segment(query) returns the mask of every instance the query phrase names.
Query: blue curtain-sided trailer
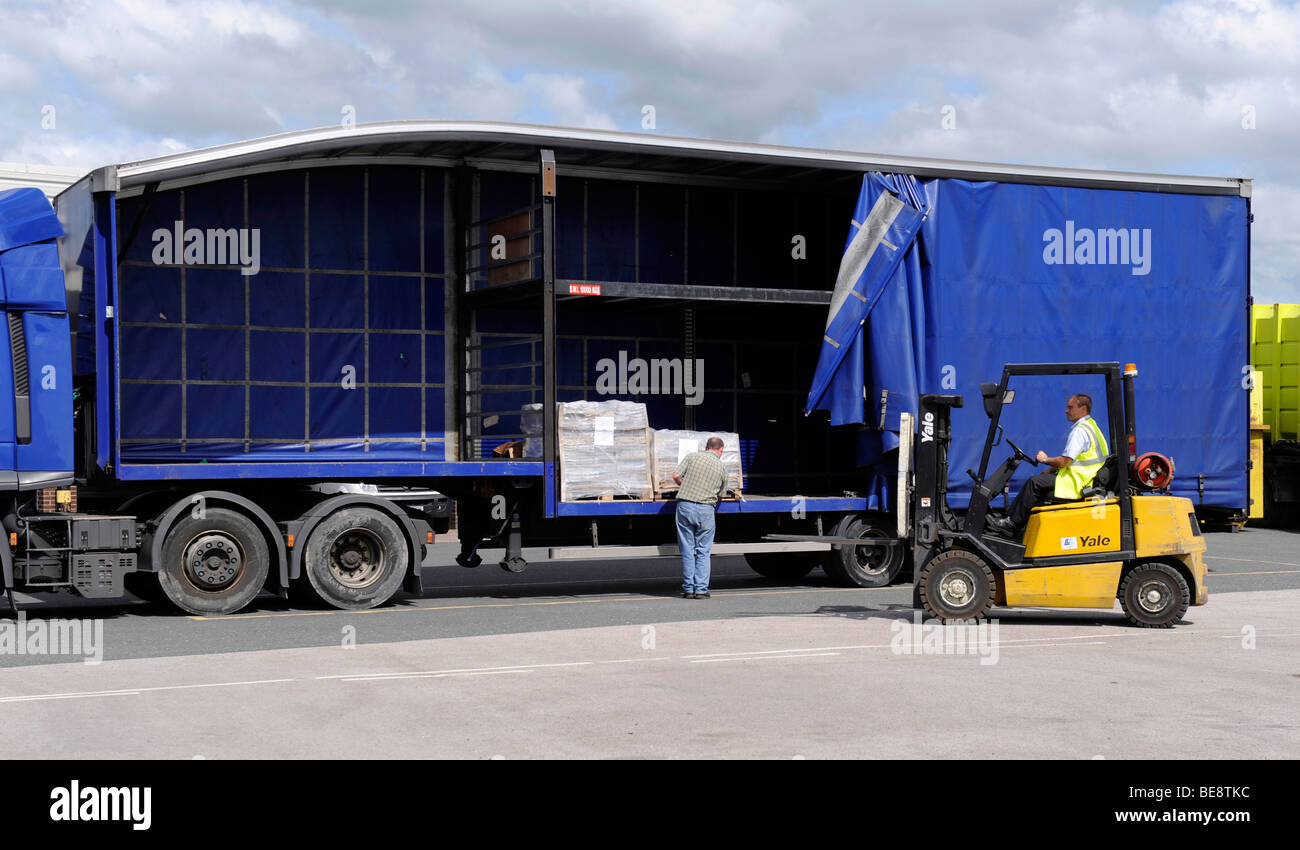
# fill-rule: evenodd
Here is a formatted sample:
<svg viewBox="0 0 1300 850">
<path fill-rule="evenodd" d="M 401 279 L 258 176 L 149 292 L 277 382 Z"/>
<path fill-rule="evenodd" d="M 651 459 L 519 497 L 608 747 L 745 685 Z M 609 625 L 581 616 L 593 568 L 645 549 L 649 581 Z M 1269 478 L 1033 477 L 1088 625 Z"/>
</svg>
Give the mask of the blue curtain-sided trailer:
<svg viewBox="0 0 1300 850">
<path fill-rule="evenodd" d="M 521 545 L 552 545 L 554 557 L 639 555 L 672 551 L 671 500 L 560 500 L 554 405 L 565 401 L 619 399 L 645 402 L 651 427 L 738 432 L 746 482 L 743 496 L 719 506 L 719 551 L 742 552 L 763 575 L 798 578 L 820 564 L 835 578 L 864 586 L 890 580 L 903 564 L 886 550 L 795 541 L 761 542 L 773 532 L 850 539 L 893 536 L 885 494 L 859 462 L 882 423 L 845 428 L 803 408 L 818 368 L 836 276 L 865 172 L 974 177 L 1221 195 L 1241 192 L 1241 182 L 985 166 L 604 132 L 462 122 L 396 122 L 350 129 L 309 131 L 101 169 L 58 196 L 58 231 L 30 236 L 47 251 L 56 245 L 71 320 L 66 410 L 41 425 L 60 462 L 49 479 L 17 476 L 6 505 L 5 588 L 73 590 L 87 596 L 157 593 L 197 614 L 238 611 L 265 586 L 283 594 L 295 585 L 337 607 L 369 607 L 404 588 L 419 593 L 420 566 L 442 516 L 423 495 L 434 489 L 458 500 L 464 564 L 475 562 L 477 544 L 505 546 L 502 567 L 521 569 Z M 597 362 L 620 357 L 704 362 L 701 392 L 617 393 L 597 385 Z M 501 456 L 504 446 L 525 437 L 520 408 L 540 404 L 544 425 L 540 458 Z"/>
</svg>

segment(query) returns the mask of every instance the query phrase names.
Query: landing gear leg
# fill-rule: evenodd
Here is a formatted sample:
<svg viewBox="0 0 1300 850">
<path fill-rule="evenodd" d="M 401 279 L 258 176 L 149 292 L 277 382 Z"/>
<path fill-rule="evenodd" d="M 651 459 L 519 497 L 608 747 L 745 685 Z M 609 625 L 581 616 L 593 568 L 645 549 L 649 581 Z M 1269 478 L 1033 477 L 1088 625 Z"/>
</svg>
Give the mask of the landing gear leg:
<svg viewBox="0 0 1300 850">
<path fill-rule="evenodd" d="M 505 556 L 500 563 L 501 568 L 507 571 L 517 573 L 522 572 L 527 566 L 527 562 L 522 555 L 522 544 L 521 525 L 519 515 L 517 511 L 512 514 Z"/>
</svg>

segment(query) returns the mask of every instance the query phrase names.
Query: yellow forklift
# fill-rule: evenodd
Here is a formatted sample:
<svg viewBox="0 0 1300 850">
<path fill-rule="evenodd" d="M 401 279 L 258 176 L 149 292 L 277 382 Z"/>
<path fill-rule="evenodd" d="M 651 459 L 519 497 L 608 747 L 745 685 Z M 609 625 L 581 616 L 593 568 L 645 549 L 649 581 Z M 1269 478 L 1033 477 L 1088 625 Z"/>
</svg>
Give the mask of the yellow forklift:
<svg viewBox="0 0 1300 850">
<path fill-rule="evenodd" d="M 895 538 L 880 520 L 848 516 L 830 536 L 773 534 L 764 539 L 824 542 L 835 548 L 825 557 L 828 575 L 840 576 L 845 558 L 860 567 L 850 578 L 861 586 L 880 586 L 892 580 L 910 552 L 914 570 L 913 606 L 944 622 L 984 619 L 994 606 L 1015 607 L 1112 609 L 1116 598 L 1133 625 L 1166 629 L 1181 619 L 1189 606 L 1206 604 L 1204 541 L 1190 500 L 1167 493 L 1174 474 L 1171 460 L 1157 453 L 1137 454 L 1133 383 L 1138 373 L 1134 364 L 1102 363 L 1006 364 L 1000 382 L 980 384 L 984 409 L 990 421 L 978 471 L 966 470 L 975 482 L 967 510 L 958 512 L 947 503 L 951 409 L 964 406 L 962 395 L 921 395 L 916 419 L 903 413 L 900 434 Z M 991 501 L 1004 493 L 1020 463 L 1039 464 L 1006 437 L 1011 456 L 989 474 L 990 455 L 1005 439 L 1000 421 L 1004 407 L 1013 402 L 1012 377 L 1104 376 L 1109 441 L 1113 452 L 1077 501 L 1049 501 L 1034 508 L 1020 543 L 992 533 L 987 526 Z"/>
<path fill-rule="evenodd" d="M 980 619 L 994 606 L 1112 609 L 1116 598 L 1131 622 L 1140 627 L 1168 628 L 1184 616 L 1189 605 L 1206 604 L 1204 544 L 1191 500 L 1167 494 L 1174 473 L 1171 461 L 1156 453 L 1137 454 L 1133 383 L 1138 369 L 1114 363 L 1008 364 L 999 383 L 981 384 L 984 409 L 990 421 L 978 472 L 966 470 L 975 481 L 968 509 L 960 516 L 946 504 L 951 408 L 964 404 L 958 395 L 922 395 L 919 406 L 915 452 L 906 451 L 910 427 L 900 450 L 900 465 L 914 458 L 910 477 L 905 470 L 899 480 L 912 479 L 910 498 L 899 498 L 911 521 L 900 515 L 900 528 L 911 528 L 910 540 L 900 537 L 897 544 L 911 543 L 914 565 L 914 605 L 944 621 Z M 1021 462 L 1039 463 L 1006 437 L 1012 455 L 986 476 L 991 453 L 1004 437 L 999 421 L 1004 407 L 1015 400 L 1009 381 L 1015 377 L 1103 375 L 1104 379 L 1111 450 L 1125 450 L 1126 462 L 1112 453 L 1080 500 L 1041 504 L 1032 511 L 1021 543 L 990 533 L 986 527 L 991 500 L 1001 495 Z"/>
</svg>

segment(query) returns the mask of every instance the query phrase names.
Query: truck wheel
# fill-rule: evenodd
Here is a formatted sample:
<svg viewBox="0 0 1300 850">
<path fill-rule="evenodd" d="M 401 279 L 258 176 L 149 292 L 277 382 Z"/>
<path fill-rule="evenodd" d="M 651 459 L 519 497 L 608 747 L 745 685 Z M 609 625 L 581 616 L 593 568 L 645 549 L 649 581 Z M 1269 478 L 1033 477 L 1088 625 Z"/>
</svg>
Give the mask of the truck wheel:
<svg viewBox="0 0 1300 850">
<path fill-rule="evenodd" d="M 930 559 L 922 570 L 919 585 L 922 604 L 927 614 L 943 621 L 976 620 L 986 616 L 994 603 L 996 587 L 992 570 L 983 560 L 973 553 L 961 550 L 948 550 Z"/>
<path fill-rule="evenodd" d="M 1124 578 L 1120 585 L 1119 594 L 1122 609 L 1135 626 L 1150 628 L 1170 628 L 1186 614 L 1190 598 L 1189 589 L 1185 579 L 1175 568 L 1163 563 L 1146 563 L 1133 568 Z"/>
<path fill-rule="evenodd" d="M 371 608 L 387 602 L 401 587 L 408 567 L 408 552 L 406 539 L 398 523 L 381 511 L 364 507 L 352 507 L 336 511 L 325 518 L 312 530 L 304 551 L 304 572 L 309 586 L 314 595 L 326 604 L 339 609 L 354 610 Z"/>
<path fill-rule="evenodd" d="M 838 583 L 858 587 L 883 587 L 892 583 L 901 571 L 906 561 L 906 548 L 901 545 L 879 546 L 844 547 L 832 550 L 823 556 L 823 569 L 830 578 Z M 841 520 L 832 532 L 832 536 L 863 539 L 892 537 L 880 523 L 867 518 L 849 516 Z"/>
<path fill-rule="evenodd" d="M 159 587 L 168 600 L 189 613 L 199 615 L 219 615 L 235 613 L 251 602 L 262 590 L 268 575 L 270 559 L 269 548 L 259 526 L 243 514 L 225 508 L 210 508 L 201 519 L 188 514 L 174 524 L 167 533 L 162 549 L 163 561 L 157 574 Z"/>
<path fill-rule="evenodd" d="M 159 584 L 158 574 L 145 571 L 127 573 L 124 577 L 124 587 L 126 591 L 140 599 L 154 604 L 164 604 L 169 601 Z"/>
<path fill-rule="evenodd" d="M 802 578 L 818 566 L 821 560 L 821 553 L 803 553 L 799 552 L 781 553 L 746 553 L 744 557 L 747 563 L 755 572 L 764 577 L 782 581 L 794 581 Z"/>
</svg>

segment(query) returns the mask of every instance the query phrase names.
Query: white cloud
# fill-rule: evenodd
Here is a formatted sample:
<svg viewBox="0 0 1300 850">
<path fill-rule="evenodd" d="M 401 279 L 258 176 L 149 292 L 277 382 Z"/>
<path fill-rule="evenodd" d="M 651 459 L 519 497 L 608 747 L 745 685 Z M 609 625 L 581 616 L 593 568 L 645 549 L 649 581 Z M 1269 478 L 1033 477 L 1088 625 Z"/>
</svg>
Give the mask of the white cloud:
<svg viewBox="0 0 1300 850">
<path fill-rule="evenodd" d="M 338 122 L 343 105 L 354 105 L 358 122 L 419 117 L 518 120 L 639 130 L 643 104 L 655 105 L 658 132 L 952 158 L 1256 178 L 1256 296 L 1271 299 L 1291 290 L 1300 242 L 1289 226 L 1300 210 L 1294 139 L 1300 138 L 1300 8 L 1263 0 L 1032 4 L 998 0 L 967 4 L 925 0 L 876 7 L 847 0 L 664 0 L 653 4 L 620 0 L 520 4 L 509 0 L 451 0 L 426 6 L 388 0 L 205 0 L 183 5 L 147 0 L 96 3 L 58 0 L 42 6 L 7 8 L 0 49 L 0 159 L 89 165 Z M 58 106 L 58 131 L 40 128 L 41 105 Z M 956 129 L 941 126 L 943 106 L 955 107 Z M 1242 127 L 1247 106 L 1256 128 Z"/>
</svg>

